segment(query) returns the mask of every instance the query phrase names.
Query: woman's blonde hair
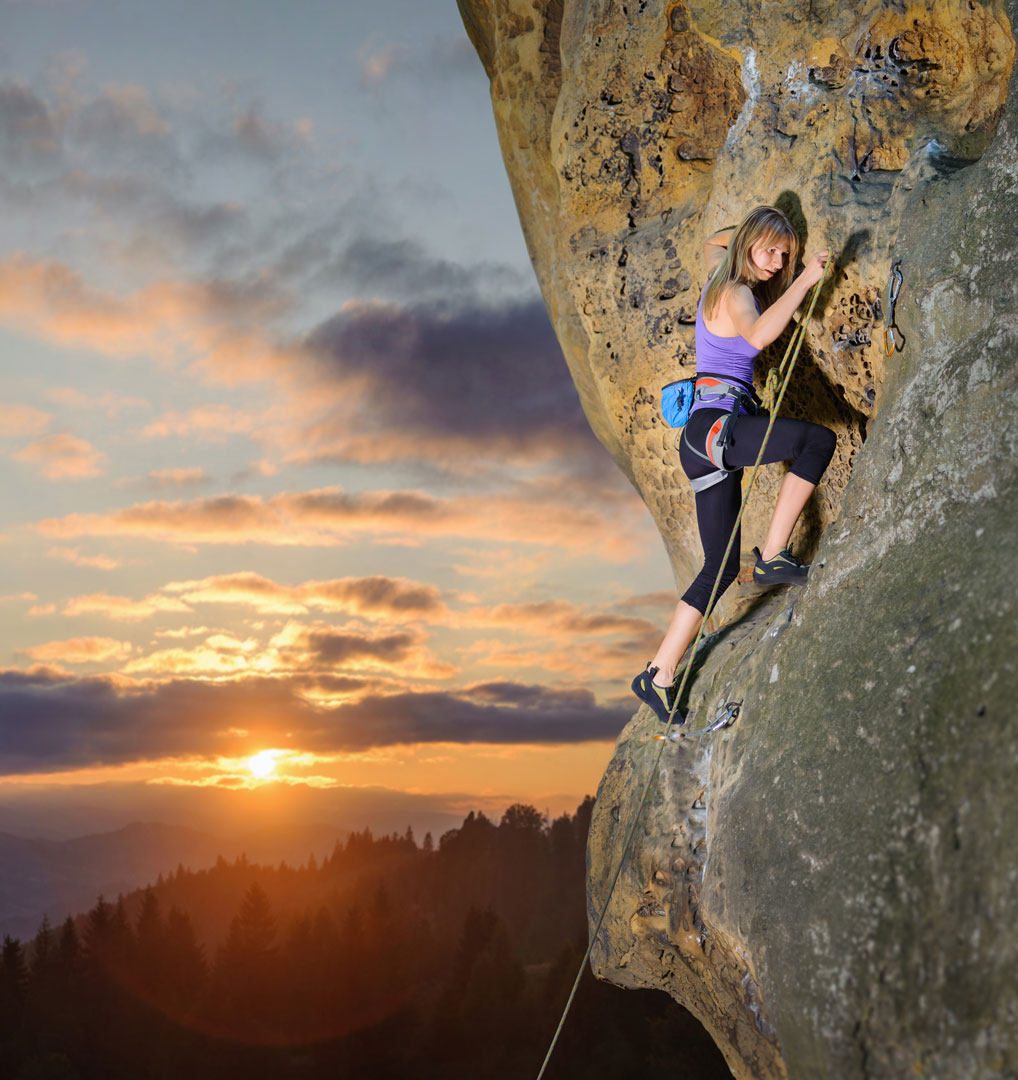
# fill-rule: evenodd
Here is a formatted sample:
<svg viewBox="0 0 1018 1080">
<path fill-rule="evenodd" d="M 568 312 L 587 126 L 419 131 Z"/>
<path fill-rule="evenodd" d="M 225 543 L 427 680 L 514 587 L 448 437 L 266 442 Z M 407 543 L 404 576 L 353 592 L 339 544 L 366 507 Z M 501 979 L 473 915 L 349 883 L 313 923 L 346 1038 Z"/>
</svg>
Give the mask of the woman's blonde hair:
<svg viewBox="0 0 1018 1080">
<path fill-rule="evenodd" d="M 713 317 L 727 287 L 737 283 L 747 284 L 766 308 L 788 288 L 794 277 L 799 248 L 799 237 L 787 216 L 779 209 L 769 206 L 759 206 L 746 215 L 730 239 L 724 257 L 710 276 L 704 296 L 703 311 L 706 317 Z M 789 254 L 781 270 L 767 281 L 759 280 L 753 269 L 750 253 L 752 247 L 760 240 L 767 242 L 773 239 L 783 239 L 789 242 Z"/>
</svg>

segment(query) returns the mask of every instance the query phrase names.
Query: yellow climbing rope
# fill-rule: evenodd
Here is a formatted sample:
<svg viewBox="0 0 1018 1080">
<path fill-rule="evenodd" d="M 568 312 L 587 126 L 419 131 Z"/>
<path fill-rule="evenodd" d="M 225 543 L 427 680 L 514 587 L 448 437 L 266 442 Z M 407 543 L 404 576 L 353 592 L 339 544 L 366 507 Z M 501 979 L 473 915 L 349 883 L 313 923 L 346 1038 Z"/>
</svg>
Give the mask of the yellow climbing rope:
<svg viewBox="0 0 1018 1080">
<path fill-rule="evenodd" d="M 680 700 L 686 686 L 694 657 L 716 598 L 719 585 L 762 461 L 767 444 L 805 336 L 805 329 L 812 316 L 816 302 L 829 272 L 835 265 L 836 251 L 824 267 L 823 274 L 814 286 L 805 316 L 801 318 L 792 334 L 779 368 L 770 370 L 762 399 L 771 415 L 724 554 L 701 623 L 688 654 L 688 658 L 671 707 L 667 724 L 648 779 L 624 844 L 619 862 L 566 1003 L 537 1077 L 542 1080 L 576 995 L 579 984 L 602 926 L 654 782 Z M 771 407 L 767 403 L 767 388 L 772 388 Z M 709 727 L 694 734 L 704 734 L 713 728 Z"/>
</svg>

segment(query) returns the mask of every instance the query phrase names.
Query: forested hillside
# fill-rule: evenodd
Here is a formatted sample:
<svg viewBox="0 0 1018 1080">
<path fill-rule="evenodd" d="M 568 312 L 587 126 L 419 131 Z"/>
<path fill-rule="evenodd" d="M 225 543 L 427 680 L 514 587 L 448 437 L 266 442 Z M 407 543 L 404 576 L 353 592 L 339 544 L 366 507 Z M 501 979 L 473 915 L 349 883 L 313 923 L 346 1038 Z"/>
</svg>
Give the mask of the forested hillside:
<svg viewBox="0 0 1018 1080">
<path fill-rule="evenodd" d="M 419 846 L 412 832 L 375 838 L 368 832 L 351 834 L 327 859 L 297 867 L 252 865 L 244 858 L 196 873 L 182 868 L 150 888 L 109 902 L 101 897 L 89 912 L 54 929 L 45 923 L 32 943 L 4 939 L 0 993 L 0 1076 L 26 1080 L 127 1080 L 322 1077 L 394 1078 L 523 1077 L 536 1074 L 585 947 L 584 851 L 592 804 L 589 798 L 571 815 L 549 822 L 530 806 L 512 805 L 498 824 L 474 812 L 435 844 L 429 833 Z M 587 975 L 548 1077 L 671 1076 L 670 1061 L 684 1060 L 688 1077 L 722 1077 L 730 1074 L 704 1031 L 664 994 L 630 994 L 599 984 Z"/>
</svg>

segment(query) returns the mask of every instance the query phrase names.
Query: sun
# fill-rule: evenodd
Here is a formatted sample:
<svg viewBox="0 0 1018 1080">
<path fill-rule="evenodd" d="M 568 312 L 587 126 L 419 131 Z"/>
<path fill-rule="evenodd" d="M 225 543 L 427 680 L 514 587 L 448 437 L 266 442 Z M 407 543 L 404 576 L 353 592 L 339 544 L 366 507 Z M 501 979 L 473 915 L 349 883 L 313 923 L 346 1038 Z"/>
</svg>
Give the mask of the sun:
<svg viewBox="0 0 1018 1080">
<path fill-rule="evenodd" d="M 276 759 L 280 752 L 275 750 L 266 750 L 253 755 L 247 762 L 247 767 L 253 776 L 259 779 L 268 779 L 274 776 L 277 763 Z"/>
</svg>

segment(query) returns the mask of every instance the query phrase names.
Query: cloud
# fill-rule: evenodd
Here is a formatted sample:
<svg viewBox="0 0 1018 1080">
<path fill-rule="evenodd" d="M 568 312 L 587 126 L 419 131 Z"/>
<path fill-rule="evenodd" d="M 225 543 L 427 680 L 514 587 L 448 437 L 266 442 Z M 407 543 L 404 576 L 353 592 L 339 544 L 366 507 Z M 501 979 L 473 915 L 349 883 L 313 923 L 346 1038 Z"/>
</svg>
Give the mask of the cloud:
<svg viewBox="0 0 1018 1080">
<path fill-rule="evenodd" d="M 61 559 L 76 565 L 105 570 L 112 570 L 118 568 L 121 564 L 117 561 L 107 556 L 99 555 L 88 556 L 83 554 L 76 548 L 53 547 L 46 552 L 47 557 Z"/>
<path fill-rule="evenodd" d="M 305 118 L 292 123 L 287 123 L 271 120 L 264 115 L 262 104 L 258 101 L 249 101 L 234 115 L 232 132 L 234 146 L 240 151 L 251 156 L 273 162 L 294 149 L 295 145 L 309 140 L 313 132 L 312 122 Z"/>
<path fill-rule="evenodd" d="M 25 592 L 6 594 L 0 595 L 0 604 L 20 602 L 31 602 L 37 600 L 36 594 L 26 591 Z"/>
<path fill-rule="evenodd" d="M 15 438 L 39 435 L 47 429 L 52 418 L 50 414 L 26 405 L 5 405 L 0 402 L 0 438 Z"/>
<path fill-rule="evenodd" d="M 413 46 L 397 41 L 381 44 L 376 37 L 365 43 L 358 52 L 361 65 L 361 80 L 364 87 L 373 88 L 397 79 L 410 79 L 416 87 L 421 80 L 436 81 L 447 81 L 464 75 L 476 77 L 483 72 L 474 49 L 465 33 L 456 33 Z"/>
<path fill-rule="evenodd" d="M 131 676 L 141 673 L 148 673 L 156 676 L 179 675 L 192 675 L 206 677 L 217 677 L 249 674 L 253 667 L 252 661 L 258 649 L 258 643 L 252 639 L 241 640 L 229 634 L 213 634 L 204 642 L 189 649 L 177 648 L 158 650 L 130 661 L 123 669 L 123 674 Z"/>
<path fill-rule="evenodd" d="M 390 689 L 405 685 L 408 678 L 447 679 L 458 672 L 453 665 L 434 659 L 426 649 L 422 631 L 404 628 L 379 633 L 353 625 L 337 627 L 323 623 L 305 624 L 291 620 L 266 641 L 224 632 L 209 633 L 200 643 L 158 649 L 143 655 L 133 655 L 119 673 L 128 677 L 143 675 L 156 680 L 182 675 L 211 679 L 245 678 L 255 675 L 319 680 L 313 685 L 321 691 L 321 679 L 328 676 L 361 677 L 366 670 L 377 674 L 376 684 Z M 180 633 L 162 633 L 156 637 L 177 638 L 197 636 L 204 627 Z"/>
<path fill-rule="evenodd" d="M 85 440 L 67 433 L 46 436 L 28 445 L 13 455 L 14 459 L 38 467 L 46 478 L 52 480 L 92 478 L 101 475 L 109 457 Z"/>
<path fill-rule="evenodd" d="M 219 281 L 159 281 L 122 296 L 90 286 L 78 272 L 59 262 L 35 259 L 19 254 L 0 261 L 0 321 L 75 349 L 90 348 L 112 357 L 145 354 L 162 361 L 172 361 L 181 350 L 191 358 L 197 354 L 226 371 L 237 368 L 240 350 L 248 349 L 247 378 L 263 376 L 283 363 L 263 336 L 244 329 L 250 323 L 260 327 L 288 309 L 290 302 L 264 279 L 251 283 Z"/>
<path fill-rule="evenodd" d="M 519 627 L 525 627 L 532 632 L 554 636 L 577 636 L 625 634 L 639 636 L 659 633 L 657 626 L 643 618 L 603 611 L 586 611 L 565 600 L 551 600 L 537 602 L 500 604 L 488 609 L 476 609 L 469 614 L 470 621 L 481 625 Z"/>
<path fill-rule="evenodd" d="M 205 626 L 199 626 L 197 627 L 184 627 L 173 629 L 169 629 L 157 630 L 154 635 L 157 638 L 180 639 L 209 633 L 209 628 Z"/>
<path fill-rule="evenodd" d="M 178 595 L 190 605 L 206 603 L 241 604 L 250 606 L 262 614 L 302 614 L 314 610 L 402 620 L 441 616 L 447 613 L 438 588 L 405 579 L 374 575 L 368 577 L 310 581 L 294 586 L 281 585 L 255 573 L 239 573 L 166 584 L 164 591 Z"/>
<path fill-rule="evenodd" d="M 633 595 L 618 600 L 614 606 L 621 611 L 648 610 L 655 612 L 659 615 L 664 614 L 670 615 L 674 609 L 677 601 L 677 595 L 675 591 L 663 591 Z"/>
<path fill-rule="evenodd" d="M 334 259 L 320 271 L 320 277 L 349 282 L 373 296 L 400 299 L 410 296 L 418 300 L 423 297 L 474 296 L 482 291 L 519 293 L 533 290 L 532 278 L 504 264 L 486 262 L 467 264 L 434 257 L 418 242 L 407 237 L 389 238 L 376 233 L 361 232 L 353 237 Z"/>
<path fill-rule="evenodd" d="M 21 83 L 11 80 L 4 80 L 0 85 L 0 152 L 7 163 L 32 166 L 49 164 L 59 155 L 59 142 L 50 112 L 46 104 L 33 90 Z"/>
<path fill-rule="evenodd" d="M 211 482 L 211 477 L 200 467 L 181 468 L 156 470 L 149 473 L 146 479 L 149 486 L 162 489 L 201 486 Z"/>
<path fill-rule="evenodd" d="M 405 307 L 379 303 L 352 303 L 310 335 L 306 343 L 322 381 L 342 390 L 342 399 L 358 403 L 308 432 L 309 449 L 293 458 L 305 461 L 340 460 L 378 461 L 426 457 L 449 464 L 477 459 L 537 462 L 566 458 L 573 462 L 604 461 L 606 457 L 589 430 L 543 303 L 532 300 L 501 303 L 435 304 Z"/>
<path fill-rule="evenodd" d="M 47 390 L 46 397 L 55 403 L 69 409 L 76 409 L 90 412 L 101 412 L 110 418 L 115 420 L 123 411 L 150 407 L 149 402 L 143 398 L 120 394 L 110 391 L 94 394 L 88 394 L 75 387 L 53 387 Z"/>
<path fill-rule="evenodd" d="M 232 476 L 231 481 L 234 486 L 238 486 L 255 477 L 267 478 L 278 474 L 279 468 L 270 461 L 263 459 L 252 463 Z"/>
<path fill-rule="evenodd" d="M 413 692 L 367 697 L 355 703 L 326 708 L 307 703 L 286 680 L 253 678 L 221 684 L 177 679 L 155 687 L 120 689 L 106 678 L 76 679 L 51 671 L 0 673 L 0 774 L 9 775 L 186 756 L 242 756 L 270 747 L 325 755 L 415 743 L 565 744 L 614 738 L 632 713 L 628 708 L 599 706 L 588 689 L 549 689 L 506 682 L 484 683 L 455 692 Z"/>
<path fill-rule="evenodd" d="M 120 621 L 142 620 L 156 614 L 177 613 L 188 613 L 192 610 L 178 599 L 154 594 L 140 601 L 136 601 L 131 598 L 100 593 L 81 596 L 68 600 L 63 609 L 62 613 L 69 616 L 88 615 L 96 615 L 108 617 Z"/>
<path fill-rule="evenodd" d="M 407 65 L 411 52 L 408 46 L 398 43 L 392 43 L 366 52 L 362 57 L 362 81 L 368 85 L 374 85 L 384 80 L 401 67 Z"/>
<path fill-rule="evenodd" d="M 108 514 L 76 513 L 39 522 L 37 527 L 44 536 L 60 539 L 82 536 L 133 536 L 174 543 L 257 543 L 275 545 L 335 545 L 356 536 L 465 537 L 503 542 L 521 542 L 556 547 L 575 552 L 596 552 L 608 559 L 624 560 L 638 550 L 637 532 L 648 529 L 635 494 L 606 492 L 600 505 L 590 500 L 590 492 L 573 481 L 520 485 L 516 491 L 501 495 L 435 496 L 412 490 L 348 493 L 336 487 L 269 497 L 225 495 L 189 501 L 140 503 Z"/>
<path fill-rule="evenodd" d="M 639 637 L 625 638 L 608 643 L 597 641 L 570 642 L 536 648 L 531 643 L 517 644 L 494 640 L 478 640 L 462 653 L 469 656 L 471 665 L 488 667 L 503 673 L 509 670 L 524 670 L 565 675 L 582 681 L 589 686 L 612 684 L 622 680 L 627 684 L 633 673 L 634 657 L 653 654 L 661 640 L 661 630 L 655 629 Z"/>
<path fill-rule="evenodd" d="M 17 650 L 22 654 L 38 661 L 60 662 L 73 664 L 96 663 L 125 660 L 131 655 L 132 647 L 130 643 L 102 637 L 81 637 L 59 641 L 53 641 L 36 646 Z"/>
<path fill-rule="evenodd" d="M 347 664 L 368 661 L 374 666 L 405 665 L 417 650 L 422 640 L 421 634 L 413 631 L 401 631 L 378 635 L 367 635 L 345 629 L 336 629 L 324 626 L 308 627 L 291 621 L 271 642 L 285 656 L 290 656 L 293 666 L 303 668 L 338 668 Z M 447 672 L 452 670 L 447 664 L 443 670 Z"/>
<path fill-rule="evenodd" d="M 260 418 L 222 403 L 215 404 L 209 403 L 194 407 L 185 413 L 170 410 L 161 417 L 147 424 L 141 432 L 144 438 L 159 438 L 171 436 L 189 437 L 206 442 L 225 442 L 227 434 L 250 434 L 259 428 Z"/>
<path fill-rule="evenodd" d="M 81 106 L 69 119 L 70 137 L 88 145 L 89 149 L 100 151 L 107 162 L 137 166 L 140 161 L 152 162 L 155 157 L 164 164 L 174 164 L 176 160 L 175 148 L 170 140 L 169 126 L 154 104 L 147 88 L 136 84 L 107 85 L 99 95 Z"/>
</svg>

